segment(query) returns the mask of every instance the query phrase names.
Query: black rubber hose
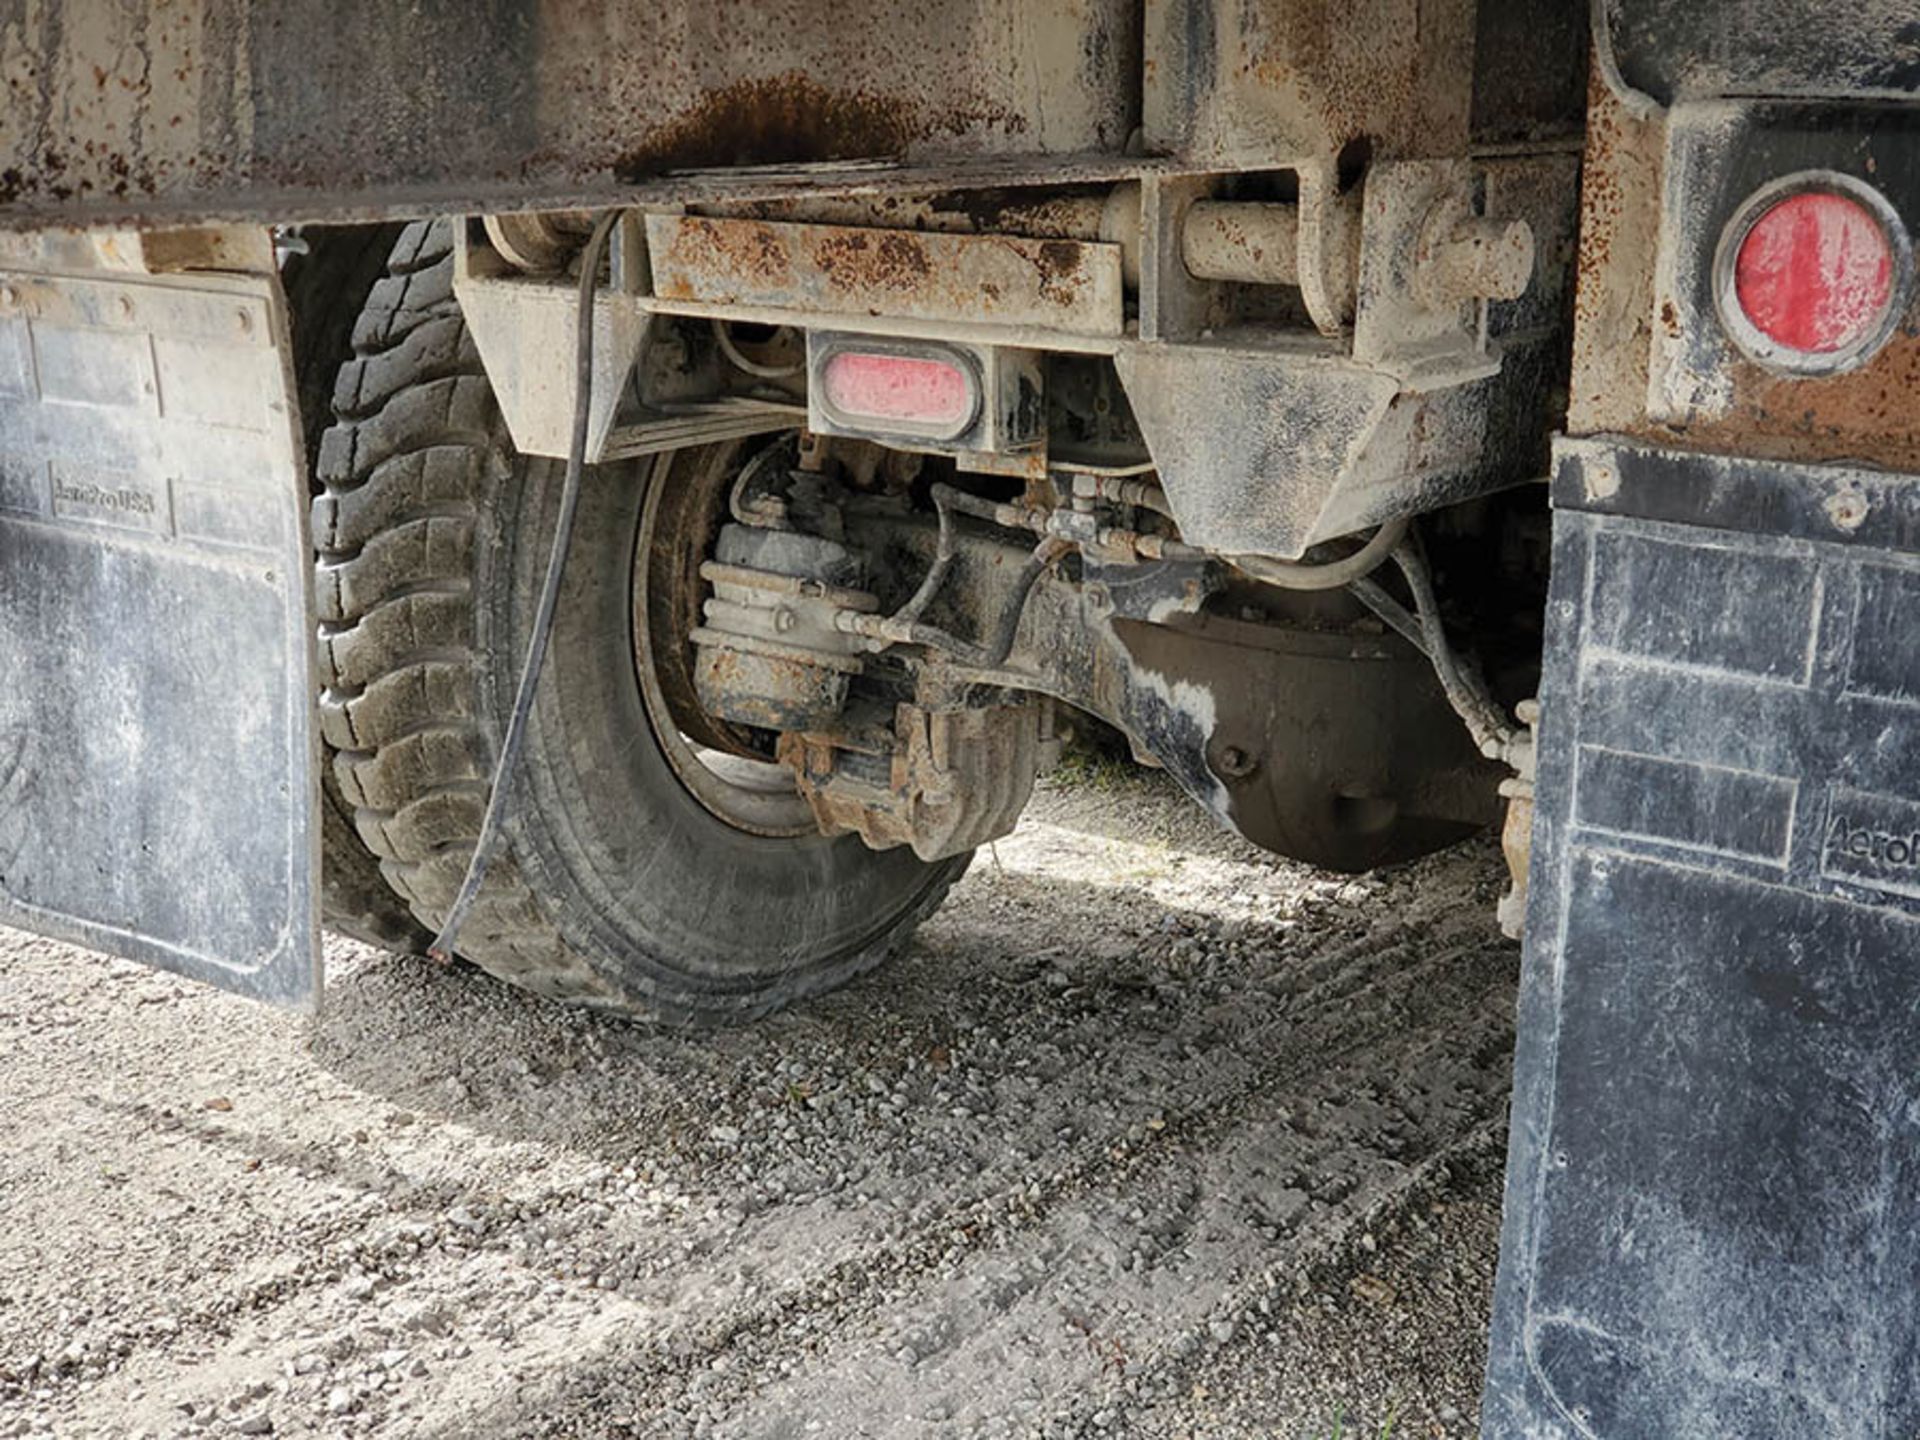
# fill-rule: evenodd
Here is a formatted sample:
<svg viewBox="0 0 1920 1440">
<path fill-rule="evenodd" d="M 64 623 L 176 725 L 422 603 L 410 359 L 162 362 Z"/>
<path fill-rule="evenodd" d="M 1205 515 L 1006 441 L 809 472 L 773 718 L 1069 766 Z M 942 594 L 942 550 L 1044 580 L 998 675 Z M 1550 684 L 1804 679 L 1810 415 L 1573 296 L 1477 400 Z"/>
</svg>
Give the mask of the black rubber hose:
<svg viewBox="0 0 1920 1440">
<path fill-rule="evenodd" d="M 555 531 L 514 702 L 494 770 L 488 804 L 461 887 L 428 952 L 445 963 L 453 957 L 459 932 L 483 886 L 508 809 L 511 785 L 549 643 L 579 501 L 591 413 L 594 296 L 601 259 L 619 212 L 610 210 L 598 219 L 582 251 L 577 302 L 575 393 L 572 431 Z"/>
<path fill-rule="evenodd" d="M 917 590 L 889 619 L 898 623 L 911 623 L 917 621 L 945 580 L 954 560 L 954 545 L 952 512 L 943 492 L 947 487 L 935 485 L 932 494 L 938 518 L 938 539 L 935 559 Z"/>
<path fill-rule="evenodd" d="M 1423 546 L 1416 530 L 1392 554 L 1405 579 L 1414 602 L 1414 613 L 1426 642 L 1424 648 L 1448 701 L 1466 725 L 1481 753 L 1493 756 L 1510 741 L 1512 732 L 1481 675 L 1454 652 L 1445 631 Z"/>
</svg>

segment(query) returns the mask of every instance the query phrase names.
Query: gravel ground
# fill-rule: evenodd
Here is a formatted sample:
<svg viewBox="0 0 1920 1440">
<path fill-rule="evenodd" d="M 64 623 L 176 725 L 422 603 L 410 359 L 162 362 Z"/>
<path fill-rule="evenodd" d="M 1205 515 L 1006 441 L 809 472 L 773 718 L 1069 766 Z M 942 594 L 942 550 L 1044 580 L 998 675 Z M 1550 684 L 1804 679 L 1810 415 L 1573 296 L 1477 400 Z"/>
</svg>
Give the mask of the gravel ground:
<svg viewBox="0 0 1920 1440">
<path fill-rule="evenodd" d="M 0 931 L 0 1434 L 375 1436 L 1297 1436 L 1472 1435 L 1495 1245 L 1516 952 L 1491 921 L 1504 871 L 1491 840 L 1355 881 L 1279 862 L 1219 834 L 1162 782 L 1149 778 L 1046 788 L 1018 833 L 983 855 L 902 961 L 824 1002 L 718 1038 L 647 1032 L 536 1002 L 480 976 L 331 943 L 329 1003 L 317 1023 L 279 1014 L 122 963 Z"/>
</svg>

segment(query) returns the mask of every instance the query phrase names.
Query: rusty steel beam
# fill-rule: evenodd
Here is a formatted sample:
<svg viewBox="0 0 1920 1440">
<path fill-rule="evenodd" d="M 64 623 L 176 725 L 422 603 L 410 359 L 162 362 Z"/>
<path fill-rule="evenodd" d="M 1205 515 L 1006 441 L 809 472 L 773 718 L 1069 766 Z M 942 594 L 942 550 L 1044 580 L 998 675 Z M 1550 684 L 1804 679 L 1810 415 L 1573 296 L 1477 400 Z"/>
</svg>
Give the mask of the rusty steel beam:
<svg viewBox="0 0 1920 1440">
<path fill-rule="evenodd" d="M 649 215 L 646 228 L 656 297 L 662 300 L 770 307 L 780 310 L 1041 328 L 1086 336 L 1119 336 L 1124 328 L 1124 279 L 1119 245 L 999 236 L 975 236 L 704 217 Z"/>
<path fill-rule="evenodd" d="M 1139 120 L 1138 0 L 954 0 L 918 7 L 887 0 L 844 0 L 832 6 L 761 0 L 477 0 L 463 4 L 375 0 L 18 0 L 0 13 L 0 229 L 69 224 L 161 224 L 243 216 L 279 221 L 611 203 L 657 186 L 660 176 L 697 169 L 836 165 L 839 177 L 878 165 L 937 170 L 943 161 L 1019 163 L 1045 157 L 1119 155 Z"/>
</svg>

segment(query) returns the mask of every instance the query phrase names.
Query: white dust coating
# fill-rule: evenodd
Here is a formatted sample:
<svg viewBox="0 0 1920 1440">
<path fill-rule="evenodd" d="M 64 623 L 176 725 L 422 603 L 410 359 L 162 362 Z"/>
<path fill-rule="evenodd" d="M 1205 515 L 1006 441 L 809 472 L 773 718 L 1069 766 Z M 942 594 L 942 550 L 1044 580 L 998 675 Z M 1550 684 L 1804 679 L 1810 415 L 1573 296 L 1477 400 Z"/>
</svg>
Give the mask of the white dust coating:
<svg viewBox="0 0 1920 1440">
<path fill-rule="evenodd" d="M 1225 834 L 1162 777 L 1044 787 L 1022 829 L 991 847 L 900 960 L 833 997 L 717 1039 L 654 1033 L 535 1000 L 475 973 L 333 945 L 327 1013 L 313 1023 L 65 947 L 0 933 L 0 1435 L 368 1437 L 668 1436 L 1258 1436 L 1380 1433 L 1472 1436 L 1493 1264 L 1516 956 L 1491 917 L 1504 869 L 1491 841 L 1363 880 L 1329 875 L 1268 857 Z"/>
<path fill-rule="evenodd" d="M 1217 724 L 1217 705 L 1211 688 L 1186 679 L 1170 679 L 1161 673 L 1136 663 L 1132 667 L 1130 678 L 1133 684 L 1156 696 L 1173 712 L 1191 720 L 1202 745 L 1212 736 Z M 1211 784 L 1203 802 L 1212 813 L 1224 821 L 1230 812 L 1230 798 L 1224 783 L 1209 771 Z"/>
</svg>

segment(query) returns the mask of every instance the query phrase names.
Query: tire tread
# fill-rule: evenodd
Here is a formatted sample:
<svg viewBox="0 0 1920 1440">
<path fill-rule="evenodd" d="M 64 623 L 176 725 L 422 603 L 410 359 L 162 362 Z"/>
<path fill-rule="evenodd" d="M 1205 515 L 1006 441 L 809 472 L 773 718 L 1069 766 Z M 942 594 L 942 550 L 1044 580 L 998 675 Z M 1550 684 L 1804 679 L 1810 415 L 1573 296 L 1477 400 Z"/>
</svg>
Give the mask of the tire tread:
<svg viewBox="0 0 1920 1440">
<path fill-rule="evenodd" d="M 477 649 L 474 588 L 486 506 L 512 455 L 504 427 L 452 292 L 452 249 L 445 224 L 420 224 L 404 231 L 354 330 L 354 357 L 342 368 L 334 395 L 336 421 L 322 437 L 317 470 L 322 489 L 313 502 L 317 599 L 321 619 L 319 719 L 336 789 L 386 885 L 427 928 L 437 929 L 456 897 L 479 833 L 489 793 L 492 747 L 477 710 L 486 667 Z M 461 955 L 494 975 L 539 994 L 675 1023 L 738 1023 L 883 962 L 942 900 L 958 869 L 940 871 L 899 926 L 827 977 L 802 973 L 752 992 L 688 980 L 677 991 L 640 994 L 616 984 L 568 942 L 527 883 L 509 844 L 502 843 L 460 939 Z"/>
</svg>

